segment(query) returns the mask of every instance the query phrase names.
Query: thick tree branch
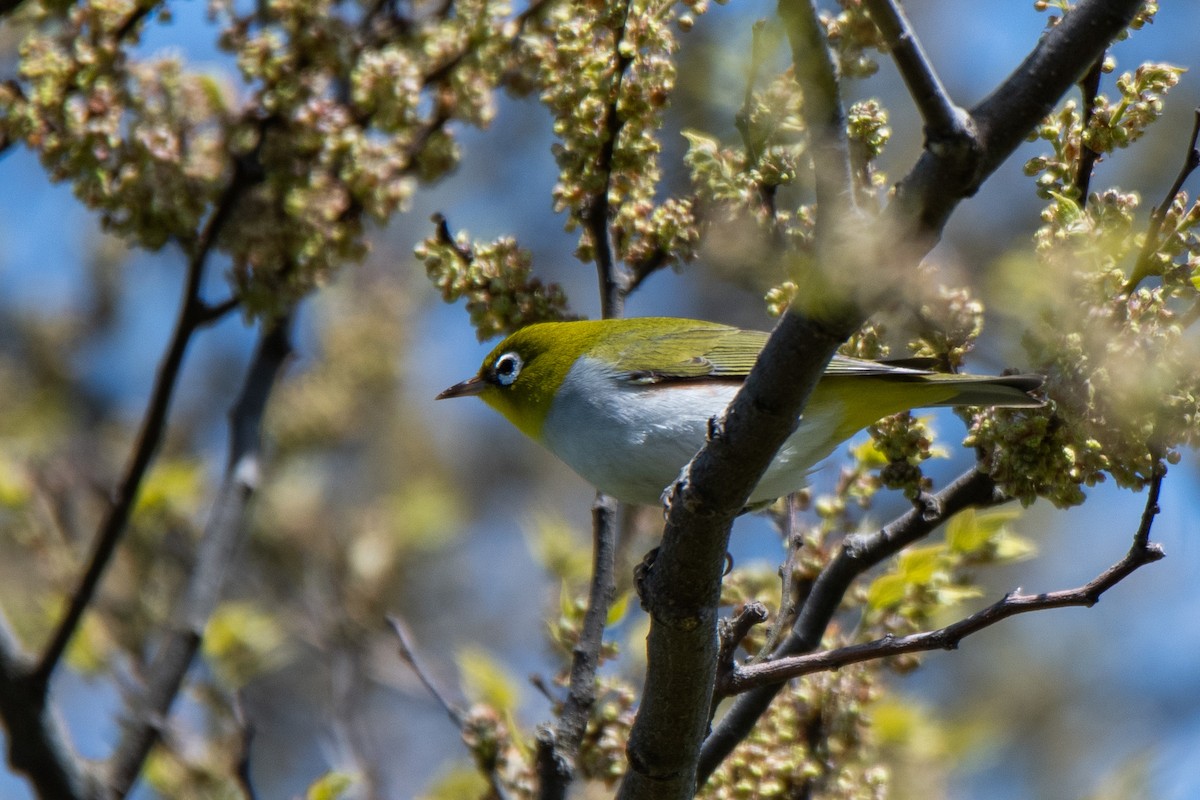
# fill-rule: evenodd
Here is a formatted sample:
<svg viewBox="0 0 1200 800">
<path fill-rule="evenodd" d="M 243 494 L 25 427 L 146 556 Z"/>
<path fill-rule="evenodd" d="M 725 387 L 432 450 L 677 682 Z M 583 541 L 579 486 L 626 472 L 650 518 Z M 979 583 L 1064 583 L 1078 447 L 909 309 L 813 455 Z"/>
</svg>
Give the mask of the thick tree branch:
<svg viewBox="0 0 1200 800">
<path fill-rule="evenodd" d="M 1011 617 L 1021 614 L 1057 608 L 1095 605 L 1102 595 L 1141 567 L 1162 559 L 1165 555 L 1160 546 L 1149 541 L 1150 528 L 1159 510 L 1158 502 L 1164 470 L 1158 470 L 1151 482 L 1141 522 L 1124 557 L 1081 587 L 1038 594 L 1025 594 L 1015 591 L 982 610 L 941 629 L 898 637 L 893 636 L 823 652 L 784 658 L 770 662 L 733 669 L 723 690 L 727 694 L 736 694 L 821 671 L 837 669 L 852 664 L 915 652 L 956 649 L 964 638 Z"/>
<path fill-rule="evenodd" d="M 673 488 L 660 552 L 644 574 L 642 600 L 652 616 L 647 645 L 648 662 L 642 703 L 627 746 L 629 766 L 618 795 L 621 800 L 684 800 L 695 793 L 700 744 L 708 727 L 717 660 L 717 603 L 731 524 L 784 440 L 795 430 L 801 410 L 839 344 L 861 324 L 861 315 L 833 297 L 825 296 L 815 317 L 786 313 L 768 341 L 755 366 L 722 419 L 712 421 L 708 440 Z M 816 230 L 818 255 L 825 264 L 843 254 L 846 273 L 859 274 L 858 248 L 839 247 L 845 227 L 856 218 L 846 125 L 833 64 L 813 5 L 803 0 L 780 0 L 779 10 L 792 45 L 795 74 L 804 94 L 811 135 L 818 201 L 822 210 Z"/>
<path fill-rule="evenodd" d="M 932 246 L 958 202 L 974 193 L 985 179 L 1006 160 L 1038 122 L 1045 117 L 1066 91 L 1084 75 L 1141 8 L 1142 0 L 1081 0 L 1052 28 L 1047 31 L 1019 67 L 970 112 L 972 137 L 953 146 L 927 147 L 918 162 L 896 188 L 896 196 L 886 215 L 887 227 L 895 236 L 911 242 L 922 252 Z"/>
<path fill-rule="evenodd" d="M 167 417 L 186 351 L 194 334 L 236 307 L 236 301 L 227 301 L 217 306 L 210 306 L 201 299 L 200 292 L 206 264 L 216 240 L 242 194 L 252 181 L 238 160 L 230 183 L 217 203 L 195 243 L 189 260 L 180 307 L 172 336 L 160 364 L 140 430 L 123 477 L 99 526 L 87 567 L 70 597 L 64 614 L 47 643 L 34 674 L 32 689 L 45 694 L 51 676 L 91 602 L 127 524 L 146 473 L 165 433 Z"/>
<path fill-rule="evenodd" d="M 240 395 L 230 411 L 230 449 L 224 479 L 205 530 L 172 631 L 168 633 L 149 668 L 145 688 L 133 699 L 120 741 L 108 765 L 108 782 L 116 797 L 124 797 L 134 785 L 151 747 L 159 738 L 168 713 L 201 642 L 205 626 L 219 602 L 224 578 L 242 539 L 249 502 L 262 478 L 261 428 L 266 406 L 290 352 L 290 317 L 273 322 L 263 334 Z"/>
<path fill-rule="evenodd" d="M 1025 136 L 1098 57 L 1140 8 L 1140 0 L 1082 0 L 1059 24 L 1045 34 L 1018 70 L 971 112 L 975 124 L 964 127 L 969 136 L 953 142 L 928 142 L 922 157 L 897 188 L 896 198 L 875 230 L 891 244 L 889 265 L 902 270 L 916 264 L 938 237 L 951 211 L 1008 157 Z M 941 494 L 940 512 L 913 512 L 869 541 L 853 536 L 813 588 L 790 635 L 780 647 L 779 656 L 805 653 L 816 647 L 850 580 L 871 564 L 926 534 L 948 515 L 967 506 L 993 504 L 997 499 L 990 478 L 971 472 Z M 755 724 L 778 689 L 766 687 L 743 694 L 704 744 L 698 776 L 701 783 Z M 830 334 L 840 337 L 850 332 L 839 326 L 825 326 L 808 344 L 807 354 L 827 357 Z M 787 381 L 798 377 L 803 384 L 819 376 L 792 364 L 787 378 L 765 383 L 773 395 L 788 391 Z M 769 344 L 754 372 L 766 375 L 775 356 Z M 820 200 L 821 218 L 839 218 L 840 206 Z M 735 451 L 750 453 L 754 447 L 732 431 L 728 439 L 739 444 Z M 824 109 L 817 105 L 815 126 L 825 130 L 829 119 L 819 116 Z M 734 421 L 742 411 L 736 400 L 726 422 Z M 832 263 L 836 249 L 820 253 L 822 263 Z M 759 476 L 757 459 L 748 460 L 754 480 Z M 712 448 L 712 442 L 691 469 L 694 478 L 697 466 Z M 795 9 L 786 10 L 781 2 L 781 17 L 795 16 Z M 749 380 L 737 400 L 752 393 Z M 708 675 L 696 671 L 691 680 L 708 680 Z M 696 620 L 697 627 L 707 627 L 709 619 Z M 796 64 L 797 77 L 805 74 L 801 64 Z M 810 114 L 809 84 L 804 84 Z M 646 695 L 651 693 L 651 677 L 647 678 Z M 855 246 L 841 248 L 854 256 Z M 713 502 L 709 508 L 725 508 Z M 655 630 L 651 629 L 652 653 Z"/>
<path fill-rule="evenodd" d="M 965 508 L 995 505 L 1003 500 L 989 477 L 972 469 L 959 477 L 922 509 L 915 508 L 872 535 L 853 535 L 846 538 L 836 556 L 817 578 L 805 600 L 793 629 L 775 652 L 773 659 L 806 653 L 817 647 L 853 580 L 867 570 L 931 533 L 946 520 Z M 780 689 L 779 684 L 758 688 L 740 695 L 704 743 L 699 768 L 701 785 L 738 743 L 744 739 Z"/>
<path fill-rule="evenodd" d="M 0 615 L 0 716 L 8 733 L 8 763 L 15 772 L 25 775 L 40 797 L 58 800 L 87 800 L 103 797 L 101 784 L 71 747 L 65 730 L 42 693 L 32 683 L 36 665 L 22 651 L 6 620 Z"/>
</svg>

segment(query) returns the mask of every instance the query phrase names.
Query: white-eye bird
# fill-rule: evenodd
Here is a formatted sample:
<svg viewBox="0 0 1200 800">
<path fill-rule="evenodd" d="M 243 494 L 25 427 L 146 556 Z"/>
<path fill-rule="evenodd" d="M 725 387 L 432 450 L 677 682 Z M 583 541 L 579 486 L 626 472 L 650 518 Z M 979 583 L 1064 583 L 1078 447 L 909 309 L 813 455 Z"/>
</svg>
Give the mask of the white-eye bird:
<svg viewBox="0 0 1200 800">
<path fill-rule="evenodd" d="M 628 503 L 654 504 L 705 442 L 709 419 L 722 414 L 754 364 L 769 335 L 708 322 L 674 318 L 633 318 L 625 319 L 539 323 L 520 329 L 503 340 L 485 359 L 477 375 L 440 392 L 438 399 L 475 395 L 484 400 L 529 437 L 541 443 L 597 489 Z M 994 377 L 940 373 L 894 364 L 835 356 L 811 395 L 797 430 L 786 440 L 749 498 L 750 505 L 766 502 L 800 489 L 813 466 L 861 429 L 886 416 L 917 407 L 948 406 L 993 406 L 1038 407 L 1043 402 L 1029 394 L 1044 382 L 1035 374 Z"/>
</svg>

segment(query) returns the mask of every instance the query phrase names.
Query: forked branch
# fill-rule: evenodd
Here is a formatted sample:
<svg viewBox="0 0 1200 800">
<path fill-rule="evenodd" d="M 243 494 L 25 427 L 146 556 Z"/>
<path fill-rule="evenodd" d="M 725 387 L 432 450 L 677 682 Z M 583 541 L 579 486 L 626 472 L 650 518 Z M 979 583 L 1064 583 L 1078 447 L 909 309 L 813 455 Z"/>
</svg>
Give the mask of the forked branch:
<svg viewBox="0 0 1200 800">
<path fill-rule="evenodd" d="M 1141 521 L 1129 549 L 1123 557 L 1086 584 L 1075 588 L 1037 594 L 1025 594 L 1018 590 L 1007 594 L 1002 599 L 971 615 L 941 629 L 898 637 L 889 636 L 881 639 L 822 652 L 790 657 L 740 668 L 735 666 L 722 689 L 724 695 L 732 695 L 821 671 L 837 669 L 851 664 L 917 652 L 956 649 L 963 639 L 1001 621 L 1020 614 L 1057 608 L 1095 605 L 1103 594 L 1142 567 L 1166 557 L 1162 547 L 1149 541 L 1150 529 L 1159 510 L 1159 497 L 1165 470 L 1159 467 L 1151 481 Z"/>
</svg>

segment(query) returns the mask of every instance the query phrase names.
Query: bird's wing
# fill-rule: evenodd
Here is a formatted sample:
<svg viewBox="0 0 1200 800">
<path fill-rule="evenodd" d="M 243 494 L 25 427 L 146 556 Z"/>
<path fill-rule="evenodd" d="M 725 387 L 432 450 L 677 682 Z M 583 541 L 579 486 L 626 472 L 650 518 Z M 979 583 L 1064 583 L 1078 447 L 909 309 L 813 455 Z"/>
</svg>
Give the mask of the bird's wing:
<svg viewBox="0 0 1200 800">
<path fill-rule="evenodd" d="M 665 326 L 666 320 L 659 320 L 652 333 L 641 327 L 630 326 L 625 332 L 609 339 L 605 361 L 616 365 L 623 377 L 632 382 L 645 384 L 706 379 L 740 380 L 750 372 L 768 338 L 769 333 L 692 320 L 670 320 L 671 326 Z M 855 359 L 837 355 L 826 369 L 826 376 L 892 377 L 901 379 L 933 374 L 930 370 L 917 367 L 932 363 L 931 359 L 906 359 L 893 363 Z"/>
<path fill-rule="evenodd" d="M 712 378 L 739 379 L 748 374 L 768 337 L 766 333 L 739 329 L 727 326 L 687 321 L 689 324 L 663 329 L 662 324 L 650 335 L 645 330 L 631 329 L 627 335 L 612 339 L 607 359 L 630 381 L 649 384 L 671 381 Z"/>
</svg>

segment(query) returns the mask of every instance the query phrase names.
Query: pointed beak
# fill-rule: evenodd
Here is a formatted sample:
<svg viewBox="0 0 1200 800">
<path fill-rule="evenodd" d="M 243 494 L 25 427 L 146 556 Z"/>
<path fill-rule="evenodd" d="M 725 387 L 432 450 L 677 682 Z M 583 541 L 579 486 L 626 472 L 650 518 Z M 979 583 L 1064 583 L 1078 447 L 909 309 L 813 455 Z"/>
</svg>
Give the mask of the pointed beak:
<svg viewBox="0 0 1200 800">
<path fill-rule="evenodd" d="M 480 394 L 486 387 L 487 385 L 478 375 L 467 380 L 454 385 L 441 392 L 435 399 L 439 400 L 443 399 L 476 395 Z"/>
</svg>

